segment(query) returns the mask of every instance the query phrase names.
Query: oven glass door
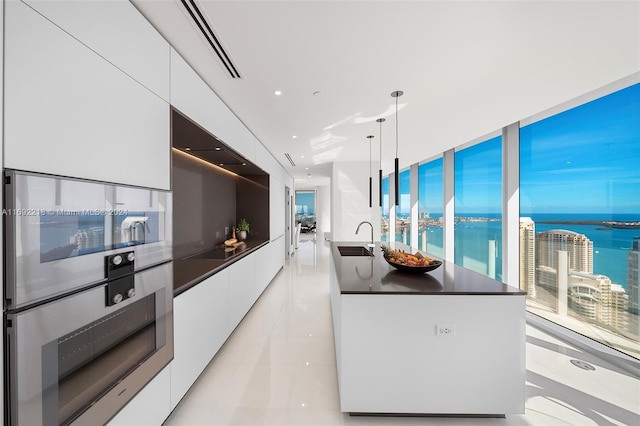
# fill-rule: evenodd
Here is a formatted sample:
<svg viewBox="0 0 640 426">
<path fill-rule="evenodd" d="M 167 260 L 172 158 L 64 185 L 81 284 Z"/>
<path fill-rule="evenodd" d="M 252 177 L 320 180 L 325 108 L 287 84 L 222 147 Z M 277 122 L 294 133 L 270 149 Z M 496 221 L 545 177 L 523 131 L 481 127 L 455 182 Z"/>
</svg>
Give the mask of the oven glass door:
<svg viewBox="0 0 640 426">
<path fill-rule="evenodd" d="M 136 253 L 136 269 L 148 267 L 171 259 L 171 192 L 139 188 L 6 170 L 5 194 L 6 254 L 7 277 L 6 294 L 9 309 L 20 308 L 89 285 L 105 280 L 104 255 L 129 247 Z"/>
<path fill-rule="evenodd" d="M 48 425 L 67 424 L 84 415 L 96 424 L 105 422 L 140 389 L 173 358 L 172 321 L 172 263 L 167 263 L 135 274 L 135 296 L 111 307 L 105 307 L 105 287 L 101 286 L 25 311 L 8 315 L 9 376 L 11 401 L 10 411 L 11 424 Z M 126 384 L 127 376 L 143 365 L 152 373 L 149 377 L 137 378 L 137 383 Z M 111 398 L 121 404 L 118 408 L 111 402 L 97 412 L 88 412 L 99 406 L 100 398 Z M 124 396 L 116 386 L 122 385 L 129 392 Z M 150 371 L 147 363 L 155 365 Z"/>
</svg>

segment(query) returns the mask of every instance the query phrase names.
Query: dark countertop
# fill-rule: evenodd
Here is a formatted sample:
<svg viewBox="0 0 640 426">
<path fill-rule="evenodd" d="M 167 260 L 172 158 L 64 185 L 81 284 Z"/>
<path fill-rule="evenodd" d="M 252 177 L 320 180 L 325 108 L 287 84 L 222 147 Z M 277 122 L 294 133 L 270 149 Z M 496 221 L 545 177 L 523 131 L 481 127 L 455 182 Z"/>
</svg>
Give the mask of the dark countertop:
<svg viewBox="0 0 640 426">
<path fill-rule="evenodd" d="M 173 261 L 174 280 L 174 297 L 178 295 L 232 264 L 243 257 L 269 243 L 269 241 L 255 241 L 247 240 L 244 245 L 239 247 L 233 252 L 225 253 L 221 247 L 217 247 L 185 258 L 179 259 Z"/>
<path fill-rule="evenodd" d="M 342 294 L 419 294 L 442 295 L 526 295 L 526 292 L 518 289 L 457 265 L 451 262 L 445 261 L 438 269 L 422 274 L 409 274 L 398 271 L 384 260 L 379 241 L 375 244 L 374 257 L 341 256 L 337 247 L 346 245 L 367 247 L 367 242 L 331 242 L 331 253 Z M 403 250 L 408 253 L 416 253 L 410 247 L 399 243 L 384 243 L 392 248 Z M 426 256 L 440 260 L 440 258 L 423 252 Z"/>
</svg>

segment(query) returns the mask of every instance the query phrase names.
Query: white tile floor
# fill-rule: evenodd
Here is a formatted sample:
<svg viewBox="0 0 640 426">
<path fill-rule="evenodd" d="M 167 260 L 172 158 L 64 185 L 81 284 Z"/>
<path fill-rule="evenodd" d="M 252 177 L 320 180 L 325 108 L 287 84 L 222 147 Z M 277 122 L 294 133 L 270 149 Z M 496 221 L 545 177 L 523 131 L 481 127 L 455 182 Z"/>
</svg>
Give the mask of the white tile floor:
<svg viewBox="0 0 640 426">
<path fill-rule="evenodd" d="M 166 426 L 185 425 L 542 425 L 640 425 L 640 380 L 593 356 L 528 326 L 526 352 L 527 359 L 526 408 L 524 415 L 509 415 L 504 419 L 487 419 L 416 417 L 353 417 L 340 412 L 328 288 L 328 249 L 326 243 L 303 236 L 296 254 L 280 272 L 165 423 Z M 584 360 L 596 368 L 592 371 L 580 369 L 569 363 L 573 359 Z"/>
</svg>

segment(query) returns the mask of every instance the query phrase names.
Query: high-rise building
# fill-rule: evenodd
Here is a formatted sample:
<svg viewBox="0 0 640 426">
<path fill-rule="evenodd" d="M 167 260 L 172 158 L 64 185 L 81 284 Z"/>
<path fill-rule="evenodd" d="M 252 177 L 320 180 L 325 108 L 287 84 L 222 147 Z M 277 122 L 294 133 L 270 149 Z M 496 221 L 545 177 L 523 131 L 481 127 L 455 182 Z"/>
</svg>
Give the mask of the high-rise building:
<svg viewBox="0 0 640 426">
<path fill-rule="evenodd" d="M 521 217 L 519 226 L 520 276 L 519 284 L 521 290 L 527 291 L 528 298 L 534 299 L 537 297 L 536 284 L 535 245 L 535 224 L 531 218 L 527 217 Z"/>
<path fill-rule="evenodd" d="M 615 329 L 628 331 L 630 330 L 629 313 L 628 314 L 629 306 L 629 298 L 622 286 L 618 284 L 611 284 L 611 308 L 609 324 Z"/>
<path fill-rule="evenodd" d="M 564 251 L 568 252 L 569 268 L 571 270 L 586 272 L 593 272 L 593 242 L 584 235 L 572 231 L 564 230 L 551 230 L 536 234 L 535 241 L 536 260 L 537 266 L 545 266 L 557 269 L 556 258 L 556 251 Z"/>
<path fill-rule="evenodd" d="M 640 312 L 639 302 L 640 304 L 640 275 L 639 271 L 640 265 L 640 237 L 635 237 L 633 241 L 633 245 L 628 254 L 628 274 L 627 279 L 629 295 L 629 311 L 633 314 L 638 315 Z"/>
</svg>

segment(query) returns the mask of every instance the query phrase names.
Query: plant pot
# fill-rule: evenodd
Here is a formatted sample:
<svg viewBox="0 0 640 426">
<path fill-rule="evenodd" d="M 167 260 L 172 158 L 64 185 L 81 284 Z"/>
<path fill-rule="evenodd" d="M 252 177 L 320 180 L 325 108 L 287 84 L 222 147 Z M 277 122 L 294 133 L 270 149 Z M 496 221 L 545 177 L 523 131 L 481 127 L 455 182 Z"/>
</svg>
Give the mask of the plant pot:
<svg viewBox="0 0 640 426">
<path fill-rule="evenodd" d="M 237 238 L 237 239 L 241 240 L 245 240 L 247 237 L 247 231 L 238 230 L 237 232 L 236 230 Z"/>
</svg>

